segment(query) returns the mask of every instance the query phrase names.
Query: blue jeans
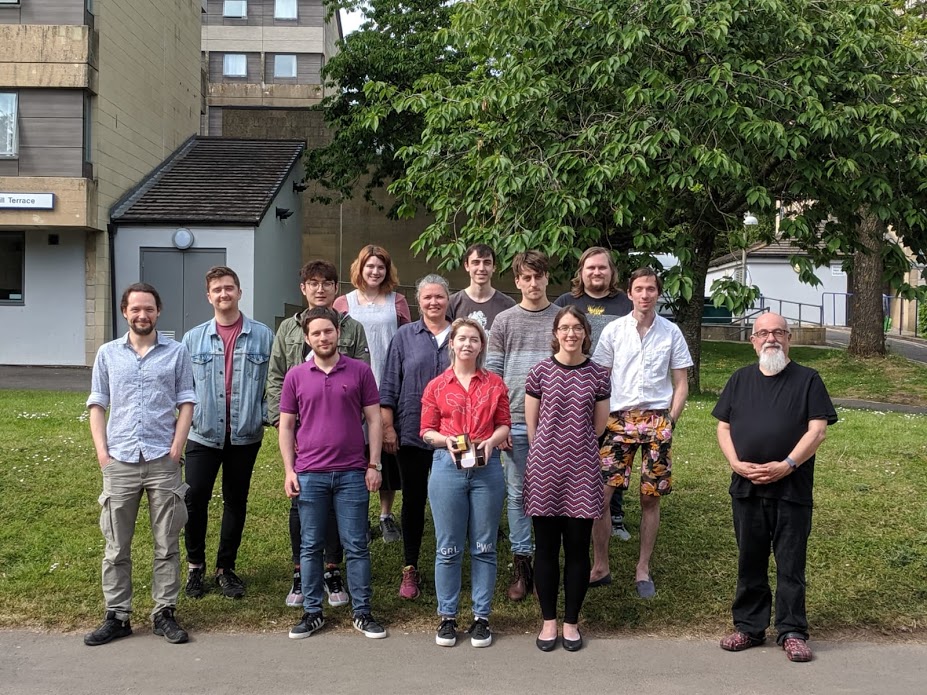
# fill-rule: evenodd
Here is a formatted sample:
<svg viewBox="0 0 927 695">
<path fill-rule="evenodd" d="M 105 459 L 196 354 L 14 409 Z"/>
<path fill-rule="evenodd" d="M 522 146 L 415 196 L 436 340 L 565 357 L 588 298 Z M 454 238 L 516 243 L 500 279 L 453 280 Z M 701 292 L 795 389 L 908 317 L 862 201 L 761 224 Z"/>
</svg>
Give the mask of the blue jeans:
<svg viewBox="0 0 927 695">
<path fill-rule="evenodd" d="M 512 450 L 506 454 L 505 475 L 507 499 L 507 510 L 509 526 L 509 537 L 512 554 L 532 556 L 533 550 L 531 534 L 531 519 L 525 515 L 523 497 L 525 471 L 529 448 L 526 425 L 521 423 L 511 425 Z"/>
<path fill-rule="evenodd" d="M 496 542 L 504 494 L 504 482 L 499 453 L 495 452 L 486 467 L 458 470 L 446 450 L 437 450 L 434 454 L 428 489 L 436 535 L 435 584 L 438 603 L 438 615 L 453 618 L 458 614 L 464 546 L 469 535 L 472 607 L 475 617 L 489 617 L 497 574 Z"/>
<path fill-rule="evenodd" d="M 323 553 L 329 511 L 333 506 L 346 559 L 347 579 L 354 615 L 370 613 L 370 602 L 372 593 L 370 559 L 367 539 L 369 496 L 365 481 L 365 470 L 353 470 L 340 472 L 306 472 L 297 474 L 300 490 L 297 502 L 301 527 L 301 544 L 300 563 L 305 611 L 311 613 L 321 612 L 323 603 Z"/>
</svg>

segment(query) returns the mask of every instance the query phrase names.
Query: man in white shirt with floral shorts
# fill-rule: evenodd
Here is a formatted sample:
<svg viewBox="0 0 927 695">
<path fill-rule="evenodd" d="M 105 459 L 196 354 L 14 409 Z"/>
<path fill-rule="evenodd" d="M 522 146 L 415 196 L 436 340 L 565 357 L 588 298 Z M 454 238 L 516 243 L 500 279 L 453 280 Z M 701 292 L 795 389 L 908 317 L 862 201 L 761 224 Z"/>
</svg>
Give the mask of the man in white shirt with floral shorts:
<svg viewBox="0 0 927 695">
<path fill-rule="evenodd" d="M 630 274 L 628 294 L 634 307 L 631 313 L 608 324 L 603 331 L 593 355 L 595 362 L 611 370 L 610 417 L 601 444 L 602 473 L 606 484 L 603 514 L 595 523 L 593 530 L 594 560 L 590 575 L 590 588 L 611 583 L 608 550 L 611 527 L 608 502 L 616 489 L 628 490 L 633 461 L 639 448 L 642 456 L 640 492 L 641 508 L 640 553 L 635 580 L 638 596 L 651 599 L 656 593 L 650 563 L 660 521 L 660 498 L 672 492 L 671 446 L 674 427 L 684 408 L 688 393 L 687 370 L 693 363 L 682 333 L 676 325 L 655 313 L 663 284 L 652 268 L 641 268 Z"/>
</svg>

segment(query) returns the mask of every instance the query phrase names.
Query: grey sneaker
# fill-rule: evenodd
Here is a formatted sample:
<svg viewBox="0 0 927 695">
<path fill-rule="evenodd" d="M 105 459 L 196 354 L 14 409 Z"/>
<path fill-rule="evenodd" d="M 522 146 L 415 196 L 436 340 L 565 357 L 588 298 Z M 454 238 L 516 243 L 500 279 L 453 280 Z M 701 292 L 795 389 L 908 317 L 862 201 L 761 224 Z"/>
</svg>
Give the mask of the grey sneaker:
<svg viewBox="0 0 927 695">
<path fill-rule="evenodd" d="M 323 577 L 323 585 L 328 597 L 328 602 L 331 607 L 338 607 L 346 605 L 351 601 L 349 595 L 345 588 L 341 572 L 337 567 L 324 572 Z"/>
<path fill-rule="evenodd" d="M 401 531 L 392 514 L 380 520 L 380 526 L 381 534 L 385 543 L 391 543 L 401 540 Z"/>
<path fill-rule="evenodd" d="M 611 535 L 618 538 L 622 541 L 626 541 L 630 540 L 631 536 L 624 524 L 623 516 L 613 516 L 611 517 L 612 523 L 612 530 Z"/>
<path fill-rule="evenodd" d="M 308 637 L 323 627 L 325 623 L 322 612 L 312 613 L 305 612 L 299 622 L 289 630 L 289 638 L 294 639 L 303 639 Z"/>
</svg>

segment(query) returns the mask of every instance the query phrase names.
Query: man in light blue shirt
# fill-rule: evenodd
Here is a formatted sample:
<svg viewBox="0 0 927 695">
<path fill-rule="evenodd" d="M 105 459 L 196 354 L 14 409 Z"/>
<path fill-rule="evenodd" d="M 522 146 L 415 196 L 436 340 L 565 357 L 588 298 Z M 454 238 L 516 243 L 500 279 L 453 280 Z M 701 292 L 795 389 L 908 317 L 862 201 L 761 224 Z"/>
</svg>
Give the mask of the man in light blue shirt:
<svg viewBox="0 0 927 695">
<path fill-rule="evenodd" d="M 129 325 L 129 333 L 100 347 L 93 367 L 91 392 L 87 402 L 92 437 L 103 479 L 100 526 L 106 541 L 102 570 L 102 583 L 106 612 L 103 624 L 83 638 L 87 646 L 97 646 L 131 634 L 132 570 L 131 545 L 142 494 L 147 492 L 154 545 L 152 588 L 154 633 L 173 643 L 187 642 L 188 634 L 177 624 L 174 613 L 180 586 L 179 559 L 179 535 L 187 518 L 184 485 L 181 472 L 182 454 L 192 420 L 195 397 L 190 356 L 185 346 L 154 331 L 162 305 L 158 291 L 147 283 L 131 284 L 122 295 L 121 310 Z"/>
<path fill-rule="evenodd" d="M 207 300 L 214 309 L 214 318 L 193 328 L 184 335 L 183 344 L 191 353 L 197 402 L 186 452 L 186 480 L 190 488 L 187 498 L 188 519 L 184 537 L 189 568 L 185 591 L 190 598 L 199 598 L 206 594 L 205 574 L 208 509 L 217 475 L 221 466 L 223 511 L 216 563 L 215 583 L 226 598 L 239 599 L 245 595 L 245 584 L 234 571 L 244 528 L 252 473 L 263 438 L 263 427 L 267 412 L 264 389 L 274 335 L 270 328 L 245 316 L 238 308 L 242 293 L 237 273 L 227 266 L 215 266 L 206 273 Z"/>
</svg>

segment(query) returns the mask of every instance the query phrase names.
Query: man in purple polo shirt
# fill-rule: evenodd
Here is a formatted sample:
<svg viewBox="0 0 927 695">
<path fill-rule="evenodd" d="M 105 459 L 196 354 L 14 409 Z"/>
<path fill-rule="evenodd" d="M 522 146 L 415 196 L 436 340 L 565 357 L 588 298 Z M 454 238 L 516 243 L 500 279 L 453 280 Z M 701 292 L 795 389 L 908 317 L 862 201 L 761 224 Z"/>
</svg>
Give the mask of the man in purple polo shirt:
<svg viewBox="0 0 927 695">
<path fill-rule="evenodd" d="M 301 528 L 301 549 L 300 562 L 304 613 L 299 623 L 290 629 L 289 638 L 304 639 L 323 626 L 323 550 L 329 510 L 333 508 L 346 558 L 348 584 L 351 589 L 354 628 L 371 638 L 385 638 L 386 630 L 371 616 L 370 601 L 372 593 L 370 559 L 367 539 L 369 494 L 378 490 L 382 481 L 380 459 L 382 439 L 378 389 L 372 371 L 366 363 L 342 355 L 338 352 L 339 316 L 328 307 L 314 307 L 306 313 L 303 324 L 305 338 L 313 353 L 312 358 L 286 372 L 280 399 L 279 444 L 285 470 L 285 491 L 288 497 L 297 499 Z M 362 422 L 365 418 L 368 426 L 369 460 L 365 457 L 365 443 Z"/>
</svg>

